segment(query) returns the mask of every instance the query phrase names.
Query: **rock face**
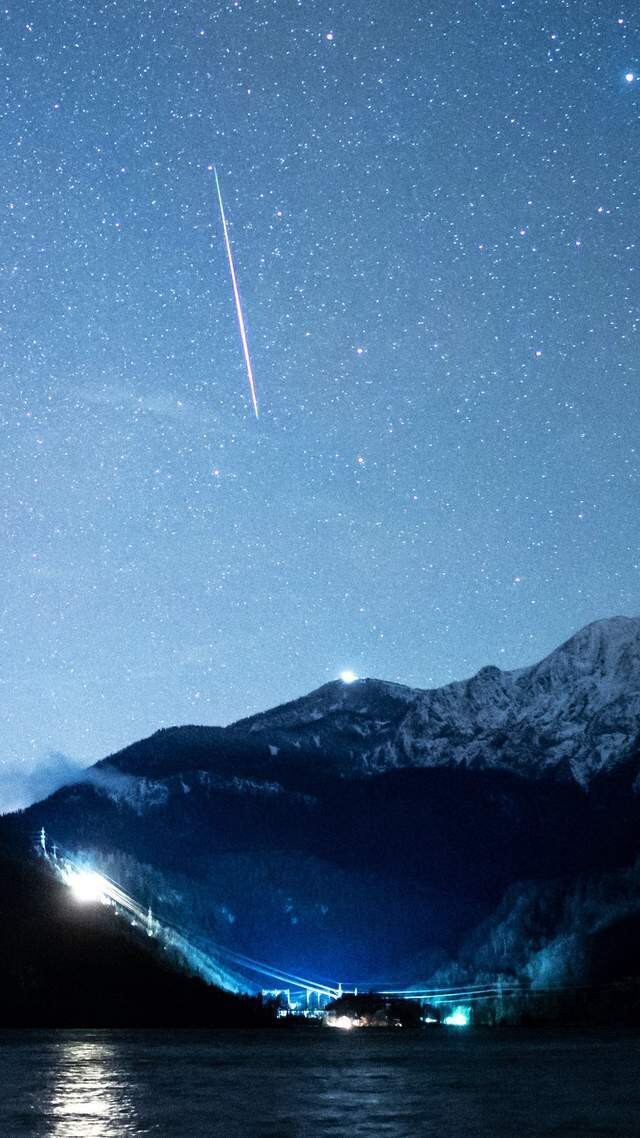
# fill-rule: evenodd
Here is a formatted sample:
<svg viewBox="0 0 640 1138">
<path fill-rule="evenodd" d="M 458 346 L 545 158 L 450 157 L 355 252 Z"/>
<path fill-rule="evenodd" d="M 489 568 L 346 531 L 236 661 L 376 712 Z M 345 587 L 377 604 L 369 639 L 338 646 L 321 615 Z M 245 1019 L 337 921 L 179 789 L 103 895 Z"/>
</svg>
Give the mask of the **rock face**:
<svg viewBox="0 0 640 1138">
<path fill-rule="evenodd" d="M 470 679 L 427 692 L 366 678 L 348 685 L 338 681 L 325 685 L 304 698 L 233 725 L 228 732 L 267 741 L 275 755 L 280 747 L 295 747 L 341 757 L 346 772 L 382 771 L 394 767 L 450 765 L 511 770 L 528 777 L 554 776 L 571 777 L 585 787 L 598 772 L 608 772 L 627 762 L 637 750 L 640 736 L 640 618 L 617 617 L 588 625 L 537 665 L 510 673 L 489 665 Z"/>
<path fill-rule="evenodd" d="M 640 751 L 640 619 L 615 618 L 588 626 L 536 666 L 509 673 L 488 666 L 469 680 L 426 692 L 372 679 L 327 684 L 299 700 L 226 727 L 179 727 L 160 732 L 91 767 L 79 784 L 64 788 L 10 823 L 27 841 L 44 826 L 54 840 L 85 855 L 165 920 L 185 930 L 198 944 L 272 963 L 298 975 L 333 977 L 372 987 L 385 980 L 425 981 L 469 944 L 483 961 L 491 958 L 473 933 L 477 927 L 510 931 L 514 967 L 526 971 L 530 958 L 555 940 L 567 941 L 575 914 L 575 936 L 593 936 L 615 918 L 633 919 L 635 901 L 624 874 L 637 854 L 640 797 L 635 791 Z M 523 896 L 531 900 L 522 920 L 507 915 Z M 535 900 L 549 897 L 576 898 L 563 906 Z M 604 876 L 609 884 L 589 886 Z"/>
</svg>

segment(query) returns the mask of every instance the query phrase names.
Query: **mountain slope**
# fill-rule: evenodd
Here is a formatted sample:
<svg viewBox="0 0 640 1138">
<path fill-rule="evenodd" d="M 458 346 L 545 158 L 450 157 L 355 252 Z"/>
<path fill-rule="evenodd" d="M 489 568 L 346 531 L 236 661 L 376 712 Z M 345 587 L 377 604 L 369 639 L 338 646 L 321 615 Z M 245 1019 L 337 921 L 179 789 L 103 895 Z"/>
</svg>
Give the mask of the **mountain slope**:
<svg viewBox="0 0 640 1138">
<path fill-rule="evenodd" d="M 0 936 L 0 1022 L 3 1027 L 254 1026 L 269 1019 L 254 1001 L 233 995 L 208 985 L 187 971 L 177 958 L 169 959 L 153 942 L 130 929 L 127 923 L 102 906 L 83 906 L 73 899 L 68 889 L 40 862 L 14 846 L 7 849 L 4 842 L 0 843 L 0 910 L 2 914 L 2 932 Z"/>
<path fill-rule="evenodd" d="M 424 979 L 456 955 L 476 927 L 498 910 L 506 893 L 526 880 L 534 894 L 551 882 L 620 872 L 636 857 L 640 802 L 635 790 L 639 759 L 640 621 L 620 618 L 587 627 L 536 666 L 507 674 L 488 668 L 469 680 L 427 693 L 374 680 L 329 684 L 295 702 L 225 728 L 185 727 L 162 731 L 91 768 L 83 784 L 65 788 L 12 821 L 26 841 L 44 825 L 53 838 L 86 855 L 164 919 L 183 928 L 196 942 L 246 954 L 293 972 L 367 984 Z M 422 972 L 417 978 L 411 963 L 419 958 Z"/>
<path fill-rule="evenodd" d="M 640 810 L 623 771 L 586 795 L 575 783 L 531 782 L 509 772 L 459 768 L 400 769 L 354 779 L 316 779 L 315 795 L 303 795 L 239 779 L 225 781 L 201 772 L 186 772 L 156 781 L 143 810 L 138 796 L 89 785 L 63 789 L 16 820 L 27 835 L 44 826 L 52 839 L 84 855 L 165 920 L 198 937 L 285 968 L 370 983 L 378 976 L 404 973 L 404 961 L 423 950 L 450 952 L 455 943 L 499 903 L 504 891 L 520 878 L 543 881 L 560 873 L 595 872 L 626 864 L 635 853 Z"/>
<path fill-rule="evenodd" d="M 527 776 L 571 776 L 583 786 L 599 771 L 614 769 L 636 753 L 640 736 L 640 618 L 618 617 L 588 625 L 537 665 L 510 673 L 488 666 L 470 679 L 426 692 L 375 680 L 361 680 L 347 686 L 339 681 L 328 684 L 302 699 L 235 724 L 228 733 L 266 741 L 272 748 L 293 746 L 340 756 L 347 771 L 377 771 L 399 766 L 465 765 L 472 767 L 497 767 L 521 772 Z"/>
<path fill-rule="evenodd" d="M 345 778 L 402 767 L 459 766 L 509 770 L 530 778 L 572 779 L 585 788 L 594 777 L 627 765 L 638 753 L 640 741 L 640 618 L 616 617 L 587 626 L 538 664 L 510 673 L 488 666 L 469 679 L 427 692 L 369 678 L 347 684 L 336 680 L 297 700 L 223 728 L 187 726 L 163 730 L 102 761 L 93 771 L 106 767 L 148 778 L 199 769 L 230 778 L 244 777 L 301 788 L 312 786 L 315 773 Z"/>
</svg>

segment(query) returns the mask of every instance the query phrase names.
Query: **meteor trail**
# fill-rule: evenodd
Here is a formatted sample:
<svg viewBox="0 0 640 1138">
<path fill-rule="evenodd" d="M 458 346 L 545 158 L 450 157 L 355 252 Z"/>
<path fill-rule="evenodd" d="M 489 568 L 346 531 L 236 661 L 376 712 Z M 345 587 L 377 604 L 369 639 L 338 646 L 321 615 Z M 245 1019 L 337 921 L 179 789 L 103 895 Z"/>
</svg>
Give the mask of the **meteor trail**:
<svg viewBox="0 0 640 1138">
<path fill-rule="evenodd" d="M 214 174 L 226 249 L 236 309 L 244 358 L 246 367 L 252 403 L 256 418 L 260 417 L 259 413 L 254 376 L 249 351 L 247 336 L 238 287 L 223 201 L 216 166 L 212 168 Z"/>
</svg>

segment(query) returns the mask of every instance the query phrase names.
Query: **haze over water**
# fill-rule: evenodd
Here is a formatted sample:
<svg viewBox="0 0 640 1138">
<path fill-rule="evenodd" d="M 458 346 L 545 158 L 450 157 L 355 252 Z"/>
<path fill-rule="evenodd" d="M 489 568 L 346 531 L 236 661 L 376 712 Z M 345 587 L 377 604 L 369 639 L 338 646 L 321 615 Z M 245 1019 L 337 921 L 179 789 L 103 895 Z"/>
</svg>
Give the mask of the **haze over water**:
<svg viewBox="0 0 640 1138">
<path fill-rule="evenodd" d="M 441 1030 L 416 1034 L 384 1031 L 343 1033 L 319 1031 L 248 1032 L 232 1031 L 179 1032 L 105 1031 L 9 1032 L 0 1034 L 0 1133 L 11 1138 L 129 1138 L 143 1134 L 172 1138 L 322 1138 L 339 1135 L 402 1138 L 437 1135 L 441 1138 L 542 1138 L 553 1135 L 574 1138 L 602 1135 L 626 1138 L 637 1134 L 640 1115 L 640 1036 L 629 1032 L 577 1033 L 570 1032 Z"/>
</svg>

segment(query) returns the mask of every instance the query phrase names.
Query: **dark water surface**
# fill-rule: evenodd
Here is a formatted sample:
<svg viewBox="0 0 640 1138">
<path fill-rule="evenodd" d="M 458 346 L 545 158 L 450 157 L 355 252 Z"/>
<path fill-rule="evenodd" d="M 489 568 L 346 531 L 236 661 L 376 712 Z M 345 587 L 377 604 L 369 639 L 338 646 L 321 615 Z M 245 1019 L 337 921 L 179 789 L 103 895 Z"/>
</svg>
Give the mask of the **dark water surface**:
<svg viewBox="0 0 640 1138">
<path fill-rule="evenodd" d="M 459 1028 L 410 1033 L 381 1031 L 341 1033 L 330 1030 L 239 1032 L 65 1031 L 0 1033 L 0 1135 L 4 1138 L 117 1138 L 156 1134 L 168 1138 L 309 1138 L 350 1135 L 372 1138 L 455 1138 L 553 1136 L 572 1138 L 609 1135 L 640 1138 L 640 1034 L 509 1032 Z"/>
</svg>

